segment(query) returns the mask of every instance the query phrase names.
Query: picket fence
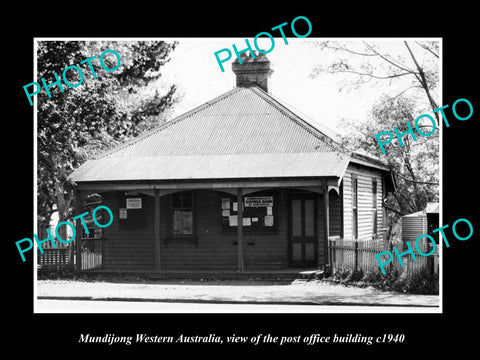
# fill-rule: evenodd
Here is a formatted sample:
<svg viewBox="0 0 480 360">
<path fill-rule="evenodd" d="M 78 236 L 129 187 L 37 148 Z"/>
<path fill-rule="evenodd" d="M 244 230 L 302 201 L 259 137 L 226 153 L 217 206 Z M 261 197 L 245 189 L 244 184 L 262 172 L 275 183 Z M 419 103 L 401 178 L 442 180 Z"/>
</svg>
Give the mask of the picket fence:
<svg viewBox="0 0 480 360">
<path fill-rule="evenodd" d="M 43 249 L 44 254 L 40 254 L 40 250 L 37 250 L 37 263 L 39 269 L 59 270 L 62 269 L 73 269 L 76 265 L 77 260 L 76 253 L 76 248 L 71 246 L 60 248 L 47 248 Z M 81 270 L 100 268 L 102 267 L 102 245 L 101 240 L 95 239 L 87 239 L 89 240 L 82 239 Z"/>
<path fill-rule="evenodd" d="M 431 274 L 438 273 L 439 256 L 438 249 L 431 256 L 423 256 L 414 249 L 415 261 L 410 253 L 401 257 L 404 266 L 402 267 L 393 250 L 394 245 L 401 254 L 409 248 L 402 241 L 386 242 L 382 239 L 371 238 L 357 239 L 343 239 L 339 237 L 329 237 L 329 247 L 332 270 L 334 272 L 345 269 L 356 270 L 362 270 L 364 273 L 372 271 L 380 271 L 380 267 L 375 255 L 387 250 L 391 251 L 394 256 L 392 262 L 385 266 L 385 271 L 395 269 L 409 276 L 420 273 Z M 430 253 L 429 243 L 425 242 L 419 242 L 419 248 L 424 253 Z M 387 255 L 383 255 L 380 260 L 387 261 Z"/>
</svg>

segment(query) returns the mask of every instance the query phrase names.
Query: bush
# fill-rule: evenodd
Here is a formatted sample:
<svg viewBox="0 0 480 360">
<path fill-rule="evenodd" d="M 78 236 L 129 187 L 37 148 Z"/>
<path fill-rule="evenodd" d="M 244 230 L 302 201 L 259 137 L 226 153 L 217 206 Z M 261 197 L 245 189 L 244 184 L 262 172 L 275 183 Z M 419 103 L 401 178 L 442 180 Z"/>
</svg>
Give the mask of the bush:
<svg viewBox="0 0 480 360">
<path fill-rule="evenodd" d="M 364 276 L 363 270 L 354 270 L 346 268 L 342 268 L 344 269 L 337 270 L 334 275 L 332 279 L 334 282 L 349 285 L 347 284 L 355 283 L 361 281 Z"/>
<path fill-rule="evenodd" d="M 438 275 L 433 275 L 433 276 L 422 273 L 420 273 L 409 276 L 402 275 L 402 273 L 395 269 L 393 270 L 387 271 L 385 275 L 378 270 L 370 272 L 367 281 L 371 282 L 373 287 L 382 290 L 390 290 L 404 293 L 429 295 L 438 295 L 439 291 L 439 280 Z"/>
<path fill-rule="evenodd" d="M 412 276 L 405 279 L 403 285 L 403 291 L 408 293 L 417 294 L 423 294 L 425 295 L 430 294 L 434 294 L 439 295 L 439 279 L 438 275 L 434 276 L 428 276 L 424 274 L 417 274 Z"/>
<path fill-rule="evenodd" d="M 331 279 L 331 282 L 362 287 L 371 286 L 378 290 L 389 291 L 394 291 L 403 293 L 429 295 L 439 295 L 439 280 L 438 275 L 431 276 L 424 274 L 415 274 L 411 276 L 406 276 L 396 269 L 387 270 L 385 275 L 379 270 L 370 271 L 365 273 L 360 269 L 355 271 L 348 269 L 341 269 L 336 271 L 334 275 Z"/>
<path fill-rule="evenodd" d="M 57 269 L 42 268 L 37 270 L 37 279 L 40 280 L 58 280 L 73 279 L 74 277 L 74 272 L 73 268 Z"/>
</svg>

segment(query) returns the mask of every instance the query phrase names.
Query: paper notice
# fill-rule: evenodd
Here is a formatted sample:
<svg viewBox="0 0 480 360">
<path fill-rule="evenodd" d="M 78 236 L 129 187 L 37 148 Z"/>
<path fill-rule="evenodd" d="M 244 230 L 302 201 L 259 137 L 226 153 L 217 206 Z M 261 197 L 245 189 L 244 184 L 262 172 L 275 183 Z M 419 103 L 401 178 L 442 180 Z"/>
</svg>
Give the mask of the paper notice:
<svg viewBox="0 0 480 360">
<path fill-rule="evenodd" d="M 243 226 L 251 226 L 251 218 L 247 217 L 249 218 L 243 218 Z"/>
<path fill-rule="evenodd" d="M 229 226 L 238 226 L 238 220 L 237 215 L 230 215 L 229 218 Z"/>
<path fill-rule="evenodd" d="M 265 225 L 266 226 L 273 226 L 273 216 L 269 215 L 266 215 L 264 219 Z"/>
<path fill-rule="evenodd" d="M 223 217 L 227 217 L 230 216 L 230 210 L 226 209 L 228 210 L 222 210 L 222 215 Z"/>
<path fill-rule="evenodd" d="M 272 208 L 271 206 L 267 206 L 267 215 L 273 215 Z"/>
<path fill-rule="evenodd" d="M 119 208 L 119 219 L 127 219 L 127 209 L 125 208 Z"/>
<path fill-rule="evenodd" d="M 222 210 L 225 209 L 230 209 L 230 199 L 228 198 L 222 198 Z"/>
</svg>

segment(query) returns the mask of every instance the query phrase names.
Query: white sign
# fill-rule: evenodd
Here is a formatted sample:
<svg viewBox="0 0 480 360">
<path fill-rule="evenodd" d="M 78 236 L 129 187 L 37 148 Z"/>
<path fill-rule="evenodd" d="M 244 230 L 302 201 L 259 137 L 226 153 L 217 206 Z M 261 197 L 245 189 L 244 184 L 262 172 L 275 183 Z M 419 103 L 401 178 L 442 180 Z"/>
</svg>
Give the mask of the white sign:
<svg viewBox="0 0 480 360">
<path fill-rule="evenodd" d="M 237 215 L 230 215 L 229 218 L 229 226 L 238 226 L 238 219 Z"/>
<path fill-rule="evenodd" d="M 273 226 L 273 216 L 269 215 L 267 215 L 266 217 L 265 215 L 264 222 L 265 222 L 265 226 L 269 227 Z"/>
<path fill-rule="evenodd" d="M 140 198 L 126 198 L 126 208 L 129 209 L 141 209 L 142 207 L 142 199 Z"/>
<path fill-rule="evenodd" d="M 94 231 L 94 237 L 95 239 L 99 239 L 102 238 L 102 229 L 95 228 Z"/>
<path fill-rule="evenodd" d="M 119 219 L 127 219 L 127 209 L 125 208 L 119 208 Z"/>
<path fill-rule="evenodd" d="M 222 198 L 222 210 L 229 209 L 230 209 L 230 199 L 228 198 Z"/>
<path fill-rule="evenodd" d="M 271 196 L 266 196 L 264 197 L 245 197 L 245 207 L 272 207 L 273 205 L 273 197 Z"/>
</svg>

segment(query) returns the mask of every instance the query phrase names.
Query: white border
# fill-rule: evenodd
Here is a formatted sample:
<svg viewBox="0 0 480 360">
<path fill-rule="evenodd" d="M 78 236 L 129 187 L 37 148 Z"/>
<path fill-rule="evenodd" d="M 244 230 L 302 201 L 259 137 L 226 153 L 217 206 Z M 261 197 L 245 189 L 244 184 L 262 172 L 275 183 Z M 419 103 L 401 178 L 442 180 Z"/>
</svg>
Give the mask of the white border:
<svg viewBox="0 0 480 360">
<path fill-rule="evenodd" d="M 206 311 L 206 313 L 296 313 L 390 313 L 443 313 L 443 243 L 439 241 L 442 245 L 439 250 L 439 308 L 429 308 L 407 307 L 403 308 L 387 306 L 383 307 L 369 306 L 332 306 L 325 311 L 316 310 L 314 305 L 310 305 L 311 311 L 299 311 L 295 312 L 274 310 L 270 311 L 242 311 L 242 306 L 229 305 L 229 310 L 222 309 L 217 312 Z M 124 37 L 120 38 L 100 37 L 39 37 L 34 39 L 33 49 L 34 53 L 34 79 L 37 79 L 37 42 L 42 41 L 146 41 L 164 40 L 193 41 L 210 41 L 215 40 L 224 41 L 226 47 L 231 46 L 231 39 L 244 41 L 244 38 L 199 38 L 151 37 Z M 371 41 L 391 41 L 405 39 L 412 41 L 430 40 L 439 42 L 440 49 L 439 72 L 439 92 L 440 104 L 443 104 L 443 38 L 439 37 L 420 38 L 412 37 L 383 37 L 345 38 L 341 37 L 323 38 L 294 38 L 288 37 L 288 41 L 325 41 L 330 40 L 353 41 L 360 41 L 364 39 Z M 37 101 L 35 97 L 34 106 L 34 174 L 33 192 L 34 202 L 34 233 L 37 233 L 37 163 Z M 439 225 L 443 227 L 443 120 L 440 129 L 439 183 L 440 181 L 439 198 L 440 208 Z M 37 250 L 33 245 L 33 265 L 34 287 L 33 291 L 34 313 L 45 313 L 38 310 L 37 297 Z M 153 313 L 204 313 L 200 311 L 190 311 L 165 312 L 161 311 Z M 128 313 L 152 313 L 151 311 L 128 311 Z M 97 312 L 93 307 L 91 313 L 108 313 L 110 312 Z M 55 312 L 66 312 L 60 309 Z M 114 313 L 125 313 L 121 310 Z M 212 49 L 212 53 L 220 49 Z M 225 307 L 219 303 L 220 308 Z M 394 307 L 397 311 L 391 311 Z"/>
<path fill-rule="evenodd" d="M 38 179 L 37 175 L 38 171 L 38 152 L 37 154 L 38 142 L 37 138 L 38 136 L 38 130 L 37 107 L 37 100 L 36 96 L 33 100 L 34 116 L 33 134 L 34 144 L 34 151 L 33 158 L 34 164 L 33 172 L 34 170 L 33 179 L 33 197 L 34 215 L 33 224 L 34 234 L 38 233 L 37 224 L 38 212 L 37 214 L 38 204 L 37 198 L 38 194 L 37 189 Z M 35 243 L 32 245 L 33 257 L 33 265 L 34 287 L 33 291 L 34 301 L 34 313 L 38 312 L 37 295 L 37 250 L 35 246 L 36 244 L 33 239 L 31 240 Z M 34 38 L 33 46 L 34 58 L 34 79 L 37 79 L 37 73 L 38 69 L 37 62 L 37 42 Z"/>
</svg>

